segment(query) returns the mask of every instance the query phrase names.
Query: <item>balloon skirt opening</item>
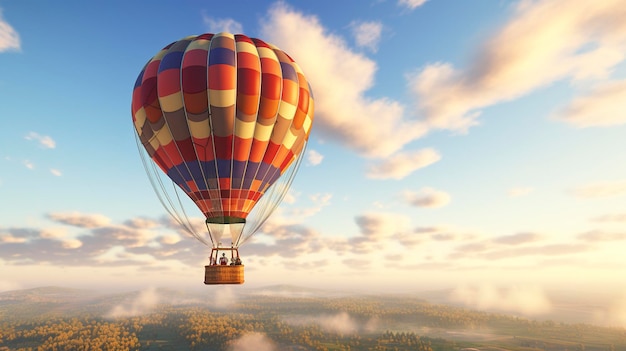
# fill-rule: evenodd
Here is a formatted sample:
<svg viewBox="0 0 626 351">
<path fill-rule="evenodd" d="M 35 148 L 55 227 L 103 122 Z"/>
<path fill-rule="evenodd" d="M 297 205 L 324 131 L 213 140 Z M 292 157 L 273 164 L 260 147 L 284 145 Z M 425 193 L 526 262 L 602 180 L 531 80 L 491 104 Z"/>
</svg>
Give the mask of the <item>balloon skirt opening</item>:
<svg viewBox="0 0 626 351">
<path fill-rule="evenodd" d="M 244 265 L 206 265 L 205 268 L 205 277 L 204 284 L 208 285 L 223 284 L 244 284 Z"/>
</svg>

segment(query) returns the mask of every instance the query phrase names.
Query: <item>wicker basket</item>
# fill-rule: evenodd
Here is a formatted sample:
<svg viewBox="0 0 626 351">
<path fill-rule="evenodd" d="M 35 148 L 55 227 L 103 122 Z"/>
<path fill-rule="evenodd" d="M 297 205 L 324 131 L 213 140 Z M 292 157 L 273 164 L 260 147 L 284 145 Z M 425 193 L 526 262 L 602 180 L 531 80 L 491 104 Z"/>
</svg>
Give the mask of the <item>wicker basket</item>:
<svg viewBox="0 0 626 351">
<path fill-rule="evenodd" d="M 204 284 L 244 284 L 244 265 L 206 265 L 205 268 L 205 279 Z"/>
</svg>

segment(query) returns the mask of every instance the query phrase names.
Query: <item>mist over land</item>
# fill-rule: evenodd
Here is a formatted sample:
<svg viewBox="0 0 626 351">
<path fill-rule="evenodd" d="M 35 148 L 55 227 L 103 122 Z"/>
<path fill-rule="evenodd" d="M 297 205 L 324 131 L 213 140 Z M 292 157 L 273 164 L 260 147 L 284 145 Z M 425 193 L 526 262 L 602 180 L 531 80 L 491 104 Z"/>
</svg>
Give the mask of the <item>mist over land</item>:
<svg viewBox="0 0 626 351">
<path fill-rule="evenodd" d="M 281 285 L 258 288 L 231 286 L 210 286 L 202 292 L 157 288 L 115 293 L 104 293 L 92 290 L 48 287 L 0 292 L 0 350 L 27 350 L 41 346 L 45 349 L 73 350 L 88 346 L 97 348 L 109 344 L 125 350 L 348 350 L 386 350 L 454 350 L 470 347 L 486 350 L 495 347 L 505 350 L 569 350 L 582 347 L 586 350 L 626 350 L 626 329 L 617 323 L 615 304 L 577 300 L 565 295 L 545 294 L 545 301 L 538 300 L 532 305 L 533 292 L 475 289 L 487 299 L 499 295 L 519 304 L 517 312 L 503 312 L 511 307 L 495 300 L 490 303 L 482 302 L 483 309 L 469 308 L 467 300 L 462 301 L 456 296 L 462 291 L 468 299 L 471 295 L 471 288 L 392 294 L 363 294 Z M 526 294 L 526 303 L 520 296 Z"/>
</svg>

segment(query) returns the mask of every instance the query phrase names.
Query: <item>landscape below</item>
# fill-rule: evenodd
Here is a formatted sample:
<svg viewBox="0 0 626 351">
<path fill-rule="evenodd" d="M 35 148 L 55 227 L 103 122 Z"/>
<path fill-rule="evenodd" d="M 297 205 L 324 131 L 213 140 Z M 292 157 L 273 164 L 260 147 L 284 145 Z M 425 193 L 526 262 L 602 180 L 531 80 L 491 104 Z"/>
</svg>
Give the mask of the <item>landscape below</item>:
<svg viewBox="0 0 626 351">
<path fill-rule="evenodd" d="M 128 293 L 102 294 L 92 291 L 50 287 L 0 293 L 0 350 L 284 350 L 454 350 L 471 349 L 497 351 L 514 350 L 626 351 L 626 329 L 605 327 L 582 323 L 568 323 L 550 320 L 536 320 L 505 314 L 471 310 L 455 306 L 431 303 L 412 295 L 351 295 L 279 286 L 241 292 L 229 287 L 212 289 L 204 295 L 163 289 L 152 289 Z"/>
</svg>

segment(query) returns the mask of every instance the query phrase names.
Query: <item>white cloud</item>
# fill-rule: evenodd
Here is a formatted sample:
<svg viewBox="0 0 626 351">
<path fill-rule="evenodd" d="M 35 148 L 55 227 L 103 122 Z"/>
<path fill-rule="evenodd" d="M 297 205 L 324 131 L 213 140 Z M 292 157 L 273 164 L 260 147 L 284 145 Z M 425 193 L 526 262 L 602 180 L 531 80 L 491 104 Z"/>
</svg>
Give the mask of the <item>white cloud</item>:
<svg viewBox="0 0 626 351">
<path fill-rule="evenodd" d="M 421 189 L 417 192 L 409 191 L 405 191 L 402 195 L 405 201 L 412 206 L 430 208 L 437 208 L 442 207 L 446 205 L 450 202 L 451 197 L 448 193 L 431 188 L 426 187 Z"/>
<path fill-rule="evenodd" d="M 310 196 L 309 197 L 312 202 L 319 206 L 327 206 L 332 198 L 332 194 L 328 193 L 317 193 Z"/>
<path fill-rule="evenodd" d="M 161 238 L 160 242 L 167 245 L 173 245 L 181 241 L 183 239 L 177 234 L 169 234 L 167 235 L 163 235 Z"/>
<path fill-rule="evenodd" d="M 407 152 L 400 152 L 376 164 L 370 166 L 367 175 L 369 178 L 378 179 L 402 179 L 418 169 L 426 167 L 440 160 L 441 158 L 440 154 L 435 150 L 431 148 L 428 148 L 419 150 Z"/>
<path fill-rule="evenodd" d="M 573 195 L 579 198 L 584 199 L 591 199 L 611 197 L 618 196 L 622 195 L 626 193 L 626 180 L 620 180 L 618 181 L 609 181 L 592 183 L 576 187 L 576 188 L 572 190 Z"/>
<path fill-rule="evenodd" d="M 377 51 L 379 42 L 381 37 L 383 27 L 382 23 L 378 22 L 359 22 L 355 21 L 350 24 L 354 38 L 356 42 L 357 46 L 365 48 L 373 52 Z"/>
<path fill-rule="evenodd" d="M 406 144 L 424 135 L 428 129 L 423 123 L 405 119 L 404 107 L 397 101 L 385 97 L 377 98 L 365 97 L 365 92 L 373 86 L 376 63 L 362 54 L 353 52 L 342 37 L 327 32 L 316 17 L 304 15 L 293 10 L 280 1 L 270 9 L 267 20 L 263 24 L 261 30 L 263 37 L 289 54 L 300 66 L 311 84 L 315 98 L 316 130 L 325 137 L 348 147 L 365 156 L 372 157 L 386 157 L 401 149 Z"/>
<path fill-rule="evenodd" d="M 526 256 L 558 256 L 578 254 L 592 250 L 592 246 L 583 244 L 574 244 L 566 243 L 560 244 L 551 244 L 531 246 L 523 246 L 510 249 L 496 249 L 482 254 L 482 258 L 489 260 L 503 260 L 514 259 Z"/>
<path fill-rule="evenodd" d="M 214 290 L 215 290 L 212 296 L 212 300 L 214 308 L 223 309 L 227 309 L 235 305 L 237 301 L 237 297 L 234 290 L 231 286 L 216 286 Z"/>
<path fill-rule="evenodd" d="M 95 228 L 104 226 L 110 223 L 110 219 L 103 215 L 97 214 L 86 214 L 78 212 L 54 212 L 47 214 L 47 217 L 52 220 L 57 222 L 67 224 L 78 227 L 85 228 Z"/>
<path fill-rule="evenodd" d="M 66 249 L 76 249 L 82 247 L 83 243 L 80 240 L 76 239 L 64 239 L 62 240 L 61 241 L 61 245 Z"/>
<path fill-rule="evenodd" d="M 229 351 L 273 351 L 277 349 L 274 342 L 268 338 L 265 334 L 257 332 L 249 332 L 244 334 L 237 339 L 233 340 L 229 348 Z"/>
<path fill-rule="evenodd" d="M 230 18 L 218 19 L 213 18 L 203 14 L 203 24 L 207 27 L 208 31 L 212 33 L 227 32 L 235 34 L 243 33 L 243 28 L 242 24 Z"/>
<path fill-rule="evenodd" d="M 61 239 L 66 237 L 67 235 L 67 229 L 62 227 L 53 227 L 51 228 L 46 228 L 41 230 L 40 235 L 41 238 L 50 239 Z"/>
<path fill-rule="evenodd" d="M 601 127 L 626 124 L 626 98 L 626 80 L 621 81 L 616 81 L 606 82 L 593 88 L 587 95 L 577 97 L 566 106 L 556 113 L 553 118 L 566 122 L 580 128 L 591 127 Z"/>
<path fill-rule="evenodd" d="M 595 230 L 596 231 L 591 231 L 583 233 L 577 237 L 580 239 L 589 242 L 600 242 L 621 241 L 626 240 L 626 232 L 614 233 L 616 232 L 607 232 Z"/>
<path fill-rule="evenodd" d="M 426 3 L 427 0 L 398 0 L 398 5 L 401 6 L 405 7 L 411 10 L 413 10 L 418 7 L 421 6 Z"/>
<path fill-rule="evenodd" d="M 22 162 L 25 167 L 32 170 L 35 168 L 34 162 L 33 164 L 32 162 L 28 160 L 25 160 Z"/>
<path fill-rule="evenodd" d="M 544 237 L 536 233 L 528 232 L 519 233 L 497 237 L 493 239 L 493 242 L 498 244 L 513 245 L 518 245 L 530 243 L 539 241 Z"/>
<path fill-rule="evenodd" d="M 47 136 L 41 135 L 35 132 L 30 132 L 24 137 L 26 140 L 30 140 L 38 142 L 42 147 L 52 149 L 56 147 L 56 142 L 49 136 Z"/>
<path fill-rule="evenodd" d="M 150 229 L 155 228 L 161 225 L 162 224 L 157 221 L 152 219 L 141 217 L 135 217 L 124 222 L 124 224 L 130 227 L 138 229 Z"/>
<path fill-rule="evenodd" d="M 26 238 L 22 237 L 17 237 L 10 234 L 0 234 L 0 243 L 4 243 L 8 244 L 15 243 L 24 243 L 28 240 Z"/>
<path fill-rule="evenodd" d="M 388 238 L 400 233 L 408 232 L 410 228 L 410 218 L 399 214 L 375 212 L 369 212 L 355 218 L 355 221 L 359 228 L 363 236 L 373 243 L 376 241 Z"/>
<path fill-rule="evenodd" d="M 150 288 L 140 292 L 140 294 L 134 299 L 132 301 L 115 306 L 107 315 L 108 318 L 114 318 L 138 316 L 149 313 L 156 307 L 160 300 L 160 297 L 155 288 Z"/>
<path fill-rule="evenodd" d="M 297 199 L 300 194 L 296 192 L 291 187 L 286 193 L 282 201 L 282 203 L 288 204 L 292 204 L 296 203 Z"/>
<path fill-rule="evenodd" d="M 291 208 L 279 207 L 268 219 L 263 225 L 263 231 L 271 232 L 278 227 L 290 225 L 295 225 L 316 214 L 331 203 L 332 194 L 328 193 L 318 193 L 309 196 L 309 199 L 313 205 L 307 207 Z M 293 201 L 295 204 L 295 196 L 288 196 L 288 201 Z"/>
<path fill-rule="evenodd" d="M 52 174 L 59 177 L 62 176 L 62 172 L 60 170 L 56 169 L 50 169 L 51 174 Z"/>
<path fill-rule="evenodd" d="M 626 293 L 622 297 L 615 300 L 611 302 L 609 306 L 604 310 L 596 312 L 597 323 L 604 325 L 615 327 L 626 328 Z"/>
<path fill-rule="evenodd" d="M 314 324 L 319 325 L 319 327 L 328 332 L 334 333 L 345 334 L 355 333 L 362 329 L 358 322 L 351 317 L 347 312 L 339 312 L 339 313 L 331 315 L 308 316 L 290 317 L 285 319 L 286 322 L 295 325 L 305 325 Z M 370 320 L 368 324 L 372 324 L 374 321 Z"/>
<path fill-rule="evenodd" d="M 325 330 L 331 332 L 345 334 L 352 333 L 356 333 L 358 330 L 358 326 L 356 322 L 351 318 L 349 314 L 345 312 L 342 312 L 334 315 L 323 316 L 317 317 L 317 323 Z"/>
<path fill-rule="evenodd" d="M 490 39 L 481 45 L 474 54 L 474 59 L 465 70 L 459 70 L 447 63 L 432 63 L 410 78 L 410 85 L 417 98 L 418 107 L 432 127 L 462 131 L 476 124 L 480 109 L 501 102 L 511 100 L 562 79 L 582 80 L 605 79 L 610 76 L 612 68 L 624 60 L 626 51 L 626 8 L 621 0 L 612 0 L 592 2 L 585 0 L 542 0 L 520 2 L 511 20 Z"/>
<path fill-rule="evenodd" d="M 521 197 L 529 195 L 534 189 L 531 187 L 516 187 L 509 189 L 508 193 L 509 197 Z"/>
<path fill-rule="evenodd" d="M 608 214 L 596 217 L 591 219 L 592 221 L 599 222 L 626 222 L 626 213 L 618 213 L 614 214 Z"/>
<path fill-rule="evenodd" d="M 306 154 L 307 161 L 307 165 L 312 166 L 320 165 L 324 158 L 324 156 L 315 150 L 308 150 Z"/>
<path fill-rule="evenodd" d="M 328 193 L 317 193 L 309 196 L 309 199 L 313 205 L 306 207 L 284 209 L 280 207 L 271 215 L 265 225 L 266 229 L 272 226 L 277 225 L 283 226 L 286 225 L 297 224 L 301 222 L 306 218 L 310 217 L 316 214 L 331 203 L 332 194 Z M 295 197 L 293 198 L 295 203 Z M 287 199 L 291 201 L 292 199 Z"/>
<path fill-rule="evenodd" d="M 507 288 L 499 288 L 489 285 L 481 286 L 462 286 L 455 289 L 451 294 L 451 299 L 467 306 L 481 310 L 495 310 L 520 313 L 526 315 L 538 315 L 547 313 L 552 309 L 552 305 L 543 290 L 537 287 L 530 286 L 515 286 Z"/>
<path fill-rule="evenodd" d="M 0 11 L 0 52 L 9 51 L 13 50 L 18 52 L 21 48 L 20 37 L 16 30 L 7 22 L 3 19 L 1 8 Z"/>
</svg>

